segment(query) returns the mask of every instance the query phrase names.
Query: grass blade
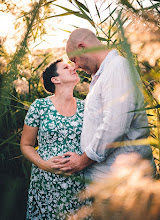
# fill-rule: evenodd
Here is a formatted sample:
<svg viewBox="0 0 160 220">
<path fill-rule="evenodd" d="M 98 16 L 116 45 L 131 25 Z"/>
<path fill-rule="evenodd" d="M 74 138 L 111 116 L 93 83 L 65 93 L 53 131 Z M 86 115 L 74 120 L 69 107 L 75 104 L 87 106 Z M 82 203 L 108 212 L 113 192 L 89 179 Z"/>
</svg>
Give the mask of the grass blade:
<svg viewBox="0 0 160 220">
<path fill-rule="evenodd" d="M 115 12 L 118 7 L 118 6 L 109 14 L 110 15 L 106 17 L 108 18 L 105 18 L 102 22 L 101 21 L 99 25 L 103 23 L 109 18 L 110 18 L 113 13 Z"/>
<path fill-rule="evenodd" d="M 77 0 L 75 0 L 75 2 L 79 8 L 82 8 L 89 13 L 89 9 L 83 4 Z"/>
</svg>

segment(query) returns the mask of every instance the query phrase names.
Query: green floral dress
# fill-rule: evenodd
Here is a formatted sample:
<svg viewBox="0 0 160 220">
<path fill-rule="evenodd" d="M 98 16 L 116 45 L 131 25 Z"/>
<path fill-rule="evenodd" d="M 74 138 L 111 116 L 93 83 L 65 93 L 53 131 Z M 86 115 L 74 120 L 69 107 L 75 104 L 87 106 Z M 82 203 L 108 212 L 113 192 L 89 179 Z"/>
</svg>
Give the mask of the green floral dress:
<svg viewBox="0 0 160 220">
<path fill-rule="evenodd" d="M 82 127 L 84 107 L 84 102 L 77 99 L 77 110 L 74 116 L 68 117 L 63 116 L 58 113 L 49 97 L 41 99 L 36 99 L 32 104 L 29 109 L 24 122 L 27 126 L 38 127 L 38 139 L 39 145 L 38 154 L 45 160 L 47 160 L 54 156 L 63 155 L 63 153 L 70 151 L 81 155 L 80 144 L 80 138 Z M 84 187 L 83 172 L 74 175 L 69 177 L 60 176 L 40 169 L 33 164 L 32 169 L 30 185 L 28 196 L 27 213 L 26 219 L 38 220 L 45 219 L 60 220 L 67 219 L 67 215 L 74 213 L 83 203 L 77 198 L 76 194 L 81 191 Z"/>
</svg>

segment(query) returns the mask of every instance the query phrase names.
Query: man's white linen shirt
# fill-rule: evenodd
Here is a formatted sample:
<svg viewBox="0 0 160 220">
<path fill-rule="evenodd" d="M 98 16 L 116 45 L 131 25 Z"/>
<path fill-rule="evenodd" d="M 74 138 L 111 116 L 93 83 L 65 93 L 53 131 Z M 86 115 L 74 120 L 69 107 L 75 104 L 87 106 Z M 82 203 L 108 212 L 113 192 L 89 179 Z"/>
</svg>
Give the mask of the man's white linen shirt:
<svg viewBox="0 0 160 220">
<path fill-rule="evenodd" d="M 146 138 L 149 136 L 149 129 L 147 129 L 148 123 L 146 111 L 138 112 L 132 112 L 137 109 L 144 108 L 144 100 L 142 92 L 138 89 L 135 93 L 133 82 L 131 78 L 131 73 L 129 63 L 124 57 L 120 56 L 116 50 L 111 50 L 108 54 L 95 75 L 92 79 L 90 86 L 90 90 L 85 101 L 84 119 L 81 140 L 81 147 L 83 152 L 91 159 L 97 162 L 85 169 L 85 176 L 90 180 L 100 178 L 107 174 L 111 166 L 119 154 L 133 152 L 137 152 L 144 158 L 153 161 L 152 151 L 150 145 L 140 146 L 129 146 L 114 148 L 106 147 L 111 143 L 119 141 L 125 141 Z M 136 73 L 139 81 L 140 83 L 140 79 L 138 73 Z M 94 79 L 98 76 L 97 80 Z"/>
</svg>

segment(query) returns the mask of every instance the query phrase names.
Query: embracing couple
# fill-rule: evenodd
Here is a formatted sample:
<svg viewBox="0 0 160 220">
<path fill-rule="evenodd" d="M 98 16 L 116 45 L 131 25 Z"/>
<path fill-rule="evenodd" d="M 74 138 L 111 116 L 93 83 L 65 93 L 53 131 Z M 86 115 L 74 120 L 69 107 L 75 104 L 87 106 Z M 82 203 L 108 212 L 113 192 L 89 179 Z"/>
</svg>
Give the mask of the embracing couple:
<svg viewBox="0 0 160 220">
<path fill-rule="evenodd" d="M 149 135 L 147 116 L 145 111 L 135 111 L 144 107 L 144 99 L 140 88 L 132 80 L 132 75 L 129 63 L 124 57 L 120 56 L 116 50 L 111 50 L 105 49 L 97 51 L 81 53 L 83 49 L 87 49 L 103 46 L 94 33 L 87 29 L 79 28 L 72 32 L 67 42 L 66 51 L 69 58 L 76 65 L 72 66 L 62 60 L 58 60 L 51 64 L 43 73 L 43 80 L 45 89 L 54 95 L 41 99 L 36 99 L 32 104 L 25 118 L 23 131 L 21 139 L 21 150 L 25 157 L 33 163 L 32 168 L 31 180 L 28 197 L 27 214 L 26 219 L 46 219 L 59 220 L 66 219 L 73 214 L 83 205 L 77 196 L 80 191 L 85 188 L 85 182 L 83 178 L 90 181 L 102 179 L 110 170 L 113 163 L 119 155 L 133 152 L 137 153 L 143 158 L 149 160 L 154 168 L 154 162 L 150 145 L 136 145 L 131 141 L 147 138 Z M 80 100 L 73 97 L 73 90 L 75 86 L 80 80 L 76 71 L 79 67 L 92 76 L 89 92 L 85 101 Z M 125 142 L 123 146 L 119 147 L 114 147 L 114 142 L 121 142 Z M 39 149 L 36 151 L 34 147 L 36 140 L 38 134 Z M 135 69 L 136 79 L 140 84 L 140 79 Z M 124 145 L 129 142 L 130 140 L 132 144 Z M 80 50 L 80 53 L 75 53 Z"/>
</svg>

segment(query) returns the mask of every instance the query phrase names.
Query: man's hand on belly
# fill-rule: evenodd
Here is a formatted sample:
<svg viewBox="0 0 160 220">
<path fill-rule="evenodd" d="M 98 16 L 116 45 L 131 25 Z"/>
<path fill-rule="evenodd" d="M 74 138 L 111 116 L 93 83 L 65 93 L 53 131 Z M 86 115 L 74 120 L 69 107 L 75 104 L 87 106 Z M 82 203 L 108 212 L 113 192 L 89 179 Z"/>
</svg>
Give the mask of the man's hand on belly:
<svg viewBox="0 0 160 220">
<path fill-rule="evenodd" d="M 58 162 L 57 163 L 57 165 L 56 170 L 57 168 L 61 171 L 66 172 L 70 174 L 76 173 L 81 171 L 93 163 L 94 163 L 94 161 L 87 157 L 87 156 L 84 152 L 81 156 L 73 152 L 68 152 L 64 154 L 63 153 L 64 158 L 60 160 L 55 159 L 54 163 Z"/>
</svg>

